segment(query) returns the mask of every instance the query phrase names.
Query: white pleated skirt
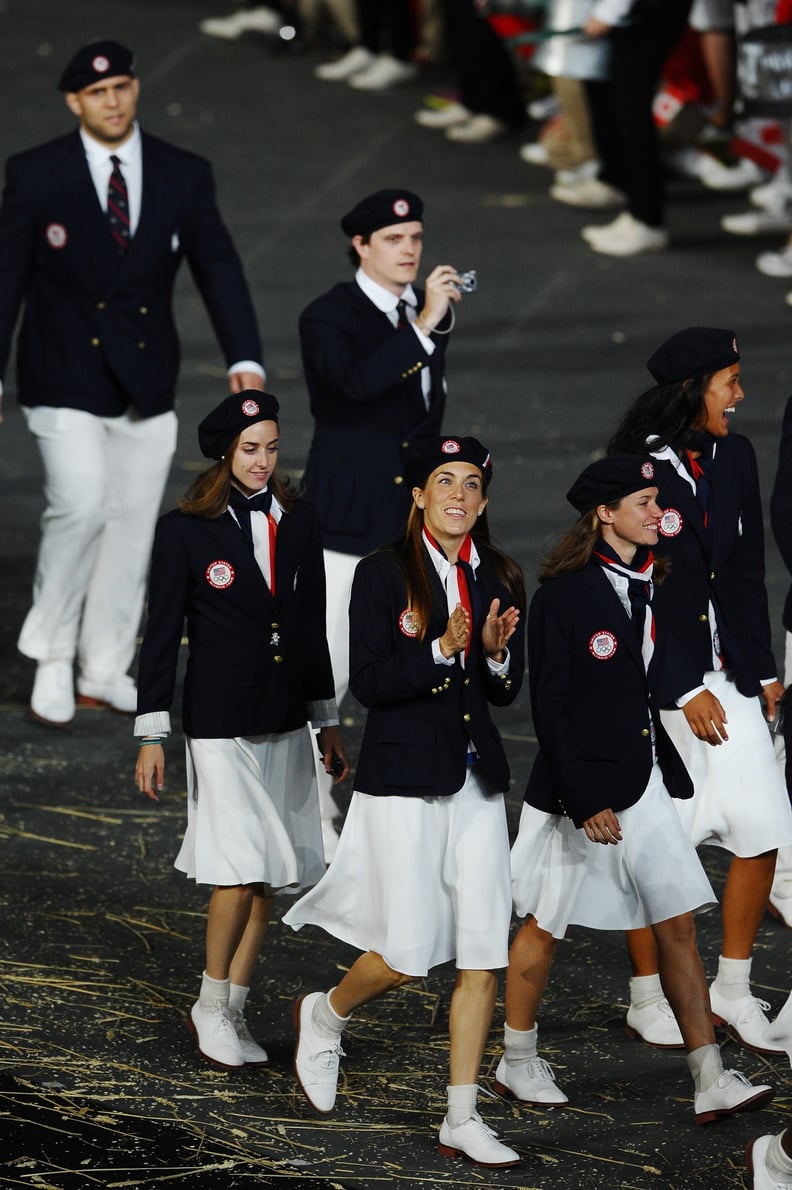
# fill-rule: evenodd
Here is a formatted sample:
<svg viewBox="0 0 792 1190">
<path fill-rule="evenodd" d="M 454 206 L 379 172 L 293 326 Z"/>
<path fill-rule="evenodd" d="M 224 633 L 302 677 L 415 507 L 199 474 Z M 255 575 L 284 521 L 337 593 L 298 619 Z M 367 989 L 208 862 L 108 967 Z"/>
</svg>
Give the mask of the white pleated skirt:
<svg viewBox="0 0 792 1190">
<path fill-rule="evenodd" d="M 174 866 L 201 884 L 228 886 L 261 882 L 271 891 L 308 888 L 323 875 L 325 867 L 311 734 L 307 726 L 291 732 L 246 738 L 186 740 L 188 803 L 186 832 Z"/>
<path fill-rule="evenodd" d="M 690 911 L 699 912 L 717 904 L 714 892 L 667 792 L 658 764 L 654 766 L 645 792 L 635 805 L 617 812 L 623 838 L 617 845 L 594 843 L 567 817 L 546 813 L 524 803 L 518 835 L 511 852 L 512 892 L 516 913 L 522 917 L 533 915 L 541 928 L 560 940 L 569 925 L 620 931 L 644 927 Z"/>
<path fill-rule="evenodd" d="M 750 857 L 792 843 L 792 809 L 759 698 L 744 697 L 724 671 L 705 673 L 705 684 L 723 705 L 727 718 L 728 741 L 715 747 L 694 738 L 681 711 L 661 711 L 662 723 L 680 754 L 693 780 L 695 792 L 693 798 L 675 803 L 683 825 L 694 846 L 709 844 L 720 846 L 737 856 Z"/>
<path fill-rule="evenodd" d="M 353 795 L 333 862 L 319 883 L 286 912 L 282 920 L 296 930 L 307 924 L 313 924 L 361 951 L 378 952 L 393 970 L 416 977 L 424 976 L 433 967 L 455 958 L 457 968 L 483 970 L 502 968 L 508 964 L 508 940 L 511 911 L 508 832 L 503 794 L 489 792 L 472 769 L 460 791 L 453 796 L 426 798 L 370 795 L 357 791 Z"/>
</svg>

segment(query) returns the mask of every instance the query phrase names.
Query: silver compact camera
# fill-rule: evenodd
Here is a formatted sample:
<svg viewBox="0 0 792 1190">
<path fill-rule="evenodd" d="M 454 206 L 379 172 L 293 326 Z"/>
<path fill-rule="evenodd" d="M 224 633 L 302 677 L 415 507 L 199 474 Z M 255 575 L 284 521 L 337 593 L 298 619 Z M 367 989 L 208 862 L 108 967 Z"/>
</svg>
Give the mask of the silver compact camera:
<svg viewBox="0 0 792 1190">
<path fill-rule="evenodd" d="M 476 291 L 478 287 L 477 271 L 473 269 L 460 274 L 460 282 L 458 285 L 459 290 L 464 293 L 471 293 Z"/>
</svg>

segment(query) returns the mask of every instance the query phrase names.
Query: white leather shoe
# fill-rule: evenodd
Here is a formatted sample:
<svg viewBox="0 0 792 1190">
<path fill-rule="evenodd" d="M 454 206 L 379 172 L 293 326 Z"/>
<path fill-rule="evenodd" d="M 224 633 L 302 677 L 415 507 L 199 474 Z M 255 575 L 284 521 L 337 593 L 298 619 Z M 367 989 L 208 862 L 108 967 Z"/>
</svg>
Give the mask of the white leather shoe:
<svg viewBox="0 0 792 1190">
<path fill-rule="evenodd" d="M 313 1028 L 312 1015 L 314 1005 L 324 993 L 316 992 L 297 999 L 294 1010 L 294 1019 L 298 1037 L 294 1060 L 295 1072 L 299 1083 L 307 1099 L 316 1110 L 325 1114 L 332 1111 L 336 1098 L 340 1058 L 345 1055 L 339 1039 L 323 1037 Z"/>
<path fill-rule="evenodd" d="M 703 185 L 710 189 L 726 192 L 734 192 L 748 189 L 762 183 L 768 175 L 749 158 L 740 158 L 731 165 L 725 164 L 712 155 L 704 153 L 700 168 L 699 177 Z"/>
<path fill-rule="evenodd" d="M 242 1012 L 238 1009 L 229 1009 L 228 1013 L 239 1043 L 245 1065 L 265 1065 L 268 1061 L 268 1054 L 255 1040 L 250 1032 Z"/>
<path fill-rule="evenodd" d="M 45 662 L 40 662 L 37 667 L 30 703 L 30 710 L 33 718 L 44 724 L 52 726 L 65 726 L 73 721 L 75 713 L 75 704 L 73 666 L 71 661 L 56 660 Z"/>
<path fill-rule="evenodd" d="M 786 207 L 778 209 L 758 209 L 735 214 L 722 216 L 720 223 L 723 229 L 731 234 L 749 236 L 789 233 L 792 229 L 792 208 Z"/>
<path fill-rule="evenodd" d="M 464 1157 L 473 1164 L 490 1167 L 506 1167 L 518 1164 L 521 1159 L 518 1153 L 497 1140 L 497 1134 L 485 1124 L 477 1112 L 470 1118 L 454 1128 L 450 1127 L 446 1117 L 440 1129 L 438 1149 L 443 1156 L 455 1158 Z"/>
<path fill-rule="evenodd" d="M 481 113 L 471 116 L 467 122 L 457 124 L 447 129 L 445 135 L 447 139 L 460 143 L 483 144 L 504 136 L 509 130 L 507 125 L 502 121 L 488 114 Z"/>
<path fill-rule="evenodd" d="M 771 1008 L 769 1003 L 749 995 L 736 1000 L 730 1000 L 724 997 L 714 982 L 710 987 L 710 1000 L 714 1025 L 725 1025 L 741 1044 L 748 1048 L 761 1053 L 783 1053 L 784 1050 L 773 1045 L 765 1036 L 770 1024 L 766 1012 Z"/>
<path fill-rule="evenodd" d="M 223 18 L 208 18 L 200 22 L 199 27 L 200 31 L 207 35 L 229 40 L 236 39 L 246 32 L 277 33 L 283 23 L 279 15 L 272 9 L 265 7 L 259 7 L 252 9 L 242 9 Z"/>
<path fill-rule="evenodd" d="M 552 198 L 565 204 L 581 208 L 606 210 L 621 207 L 625 204 L 625 197 L 622 192 L 597 178 L 584 177 L 572 183 L 555 182 L 549 192 Z"/>
<path fill-rule="evenodd" d="M 636 1006 L 631 1003 L 626 1016 L 626 1032 L 629 1037 L 640 1040 L 645 1044 L 660 1049 L 677 1049 L 684 1048 L 684 1042 L 672 1009 L 667 1000 L 665 998 L 646 1005 Z"/>
<path fill-rule="evenodd" d="M 610 224 L 602 226 L 585 226 L 580 233 L 593 250 L 606 255 L 625 257 L 662 251 L 668 246 L 668 236 L 664 229 L 651 227 L 635 219 L 628 212 L 624 212 Z"/>
<path fill-rule="evenodd" d="M 414 116 L 415 121 L 422 127 L 433 129 L 445 130 L 464 123 L 471 119 L 473 113 L 462 104 L 457 102 L 452 102 L 437 108 L 428 108 L 417 111 Z"/>
<path fill-rule="evenodd" d="M 243 1066 L 245 1062 L 237 1035 L 229 1013 L 228 1007 L 219 1001 L 214 1001 L 210 1007 L 203 1006 L 198 999 L 193 1006 L 187 1021 L 187 1028 L 193 1036 L 200 1054 L 213 1064 L 225 1069 L 237 1068 Z"/>
<path fill-rule="evenodd" d="M 545 1060 L 539 1057 L 534 1057 L 518 1064 L 507 1064 L 505 1057 L 500 1060 L 493 1083 L 493 1089 L 500 1095 L 506 1098 L 513 1098 L 524 1104 L 543 1106 L 554 1106 L 568 1103 L 568 1098 L 555 1082 L 553 1070 Z"/>
<path fill-rule="evenodd" d="M 374 91 L 382 91 L 412 79 L 417 75 L 417 69 L 415 65 L 395 58 L 387 54 L 379 54 L 367 69 L 354 73 L 349 79 L 349 85 L 355 89 Z"/>
<path fill-rule="evenodd" d="M 758 271 L 764 275 L 785 278 L 792 277 L 792 245 L 788 244 L 778 252 L 763 252 L 756 258 L 755 265 Z M 770 901 L 772 907 L 772 891 Z M 784 917 L 785 924 L 789 924 Z"/>
<path fill-rule="evenodd" d="M 792 992 L 773 1021 L 769 1023 L 762 1037 L 762 1047 L 779 1047 L 781 1051 L 785 1052 L 792 1063 Z M 779 1050 L 774 1048 L 773 1053 Z"/>
<path fill-rule="evenodd" d="M 106 682 L 93 682 L 79 676 L 77 683 L 78 705 L 110 709 L 123 714 L 135 714 L 137 707 L 137 690 L 134 680 L 126 674 L 114 680 Z"/>
<path fill-rule="evenodd" d="M 528 164 L 545 166 L 549 166 L 549 151 L 541 141 L 523 143 L 518 152 L 519 157 Z"/>
<path fill-rule="evenodd" d="M 724 1070 L 717 1080 L 705 1091 L 694 1093 L 694 1107 L 696 1123 L 703 1125 L 739 1112 L 749 1110 L 758 1110 L 766 1105 L 773 1099 L 774 1091 L 769 1085 L 752 1085 L 741 1073 L 731 1070 Z"/>
<path fill-rule="evenodd" d="M 363 46 L 354 46 L 340 58 L 334 62 L 319 65 L 314 71 L 315 77 L 325 81 L 347 81 L 355 74 L 368 68 L 375 60 L 375 56 Z"/>
<path fill-rule="evenodd" d="M 753 1179 L 752 1184 L 753 1190 L 792 1190 L 792 1175 L 785 1181 L 779 1181 L 769 1172 L 767 1164 L 767 1155 L 773 1135 L 767 1134 L 752 1139 L 745 1148 L 746 1164 L 749 1174 Z"/>
</svg>

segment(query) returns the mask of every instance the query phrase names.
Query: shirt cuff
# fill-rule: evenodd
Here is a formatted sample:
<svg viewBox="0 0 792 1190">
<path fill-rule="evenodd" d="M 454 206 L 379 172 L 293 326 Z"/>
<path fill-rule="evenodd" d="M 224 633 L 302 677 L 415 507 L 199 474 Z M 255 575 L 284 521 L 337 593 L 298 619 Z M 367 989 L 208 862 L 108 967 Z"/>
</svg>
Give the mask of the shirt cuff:
<svg viewBox="0 0 792 1190">
<path fill-rule="evenodd" d="M 676 700 L 676 705 L 680 710 L 689 702 L 699 694 L 707 689 L 706 685 L 703 684 L 688 692 Z"/>
<path fill-rule="evenodd" d="M 261 364 L 251 360 L 243 360 L 232 365 L 228 370 L 229 376 L 242 372 L 251 372 L 259 376 L 263 379 L 267 379 L 265 370 Z"/>
<path fill-rule="evenodd" d="M 309 717 L 313 728 L 318 729 L 329 726 L 338 726 L 339 720 L 336 699 L 310 701 L 308 705 Z"/>
<path fill-rule="evenodd" d="M 133 733 L 136 737 L 153 736 L 168 736 L 171 732 L 170 714 L 166 710 L 138 715 L 135 720 Z"/>
<path fill-rule="evenodd" d="M 446 658 L 442 653 L 440 647 L 440 637 L 432 641 L 432 653 L 435 664 L 450 666 L 455 663 L 455 657 Z"/>
<path fill-rule="evenodd" d="M 489 657 L 486 658 L 488 667 L 491 673 L 496 674 L 502 673 L 508 670 L 510 657 L 508 649 L 505 649 L 505 657 L 503 662 L 497 662 Z"/>
<path fill-rule="evenodd" d="M 774 683 L 778 680 L 776 676 L 772 678 L 764 679 L 760 679 L 760 685 L 763 687 L 770 685 Z"/>
<path fill-rule="evenodd" d="M 415 322 L 412 322 L 411 325 L 421 344 L 424 349 L 429 355 L 433 354 L 436 348 L 436 344 L 417 326 Z"/>
</svg>

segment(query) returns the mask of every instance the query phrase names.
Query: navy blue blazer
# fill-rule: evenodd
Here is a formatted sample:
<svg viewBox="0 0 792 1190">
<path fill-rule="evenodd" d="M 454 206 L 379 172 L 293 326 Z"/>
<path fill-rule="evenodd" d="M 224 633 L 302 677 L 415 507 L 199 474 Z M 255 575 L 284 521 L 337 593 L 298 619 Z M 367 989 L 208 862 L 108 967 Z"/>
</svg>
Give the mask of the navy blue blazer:
<svg viewBox="0 0 792 1190">
<path fill-rule="evenodd" d="M 658 711 L 697 686 L 695 671 L 673 646 L 661 615 L 656 616 L 655 654 L 646 673 L 636 630 L 600 565 L 592 561 L 582 569 L 544 582 L 532 598 L 528 619 L 528 668 L 532 712 L 539 748 L 525 791 L 525 801 L 543 811 L 569 816 L 577 827 L 604 809 L 622 810 L 638 802 L 647 785 L 653 762 L 651 707 L 658 758 L 666 786 L 673 797 L 692 797 L 693 785 L 683 762 L 662 725 Z"/>
<path fill-rule="evenodd" d="M 411 503 L 403 478 L 403 454 L 410 447 L 435 438 L 440 432 L 445 403 L 445 355 L 447 335 L 432 334 L 435 351 L 427 354 L 411 327 L 396 329 L 355 282 L 341 283 L 311 303 L 299 318 L 299 331 L 304 373 L 315 425 L 304 476 L 305 496 L 318 507 L 325 548 L 362 556 L 402 534 Z M 421 373 L 428 367 L 431 374 L 431 405 L 427 412 L 422 394 Z M 420 308 L 424 294 L 416 289 Z"/>
<path fill-rule="evenodd" d="M 655 554 L 671 559 L 672 569 L 667 581 L 658 588 L 655 599 L 656 614 L 667 621 L 676 643 L 701 674 L 712 668 L 711 634 L 706 612 L 710 598 L 719 607 L 726 630 L 721 633 L 721 646 L 740 693 L 748 697 L 760 694 L 760 680 L 773 678 L 777 672 L 772 650 L 767 596 L 764 581 L 764 531 L 756 457 L 751 443 L 743 436 L 732 434 L 718 439 L 713 468 L 709 530 L 705 530 L 703 516 L 694 491 L 668 460 L 656 463 L 654 482 L 659 486 L 658 502 L 665 511 Z"/>
<path fill-rule="evenodd" d="M 445 592 L 429 560 L 434 599 L 430 622 L 423 642 L 405 633 L 401 617 L 407 606 L 405 581 L 395 552 L 386 549 L 362 559 L 355 571 L 350 604 L 350 689 L 368 710 L 354 786 L 367 794 L 423 797 L 455 794 L 465 782 L 468 739 L 472 740 L 487 778 L 496 791 L 509 789 L 510 772 L 500 736 L 491 718 L 488 704 L 504 707 L 512 702 L 521 688 L 524 664 L 524 631 L 522 622 L 509 643 L 509 667 L 503 674 L 492 675 L 481 647 L 481 628 L 493 597 L 501 599 L 500 612 L 514 605 L 514 598 L 498 581 L 483 547 L 479 547 L 481 558 L 471 596 L 474 623 L 470 650 L 464 668 L 457 657 L 451 667 L 434 663 L 431 642 L 443 634 L 449 621 Z"/>
<path fill-rule="evenodd" d="M 173 700 L 180 642 L 186 618 L 189 652 L 183 690 L 183 723 L 185 734 L 194 738 L 228 738 L 294 730 L 307 722 L 309 702 L 334 699 L 334 683 L 325 632 L 325 579 L 319 527 L 312 506 L 300 501 L 279 522 L 276 543 L 274 598 L 236 521 L 229 512 L 209 522 L 173 510 L 159 519 L 155 535 L 149 583 L 148 620 L 138 662 L 138 714 L 170 709 Z"/>
<path fill-rule="evenodd" d="M 785 405 L 779 447 L 778 466 L 771 498 L 770 507 L 771 526 L 778 547 L 788 571 L 792 574 L 792 396 Z M 783 613 L 783 626 L 788 631 L 792 631 L 792 585 L 786 595 Z"/>
<path fill-rule="evenodd" d="M 19 308 L 25 304 L 17 351 L 18 391 L 23 405 L 67 406 L 102 415 L 123 412 L 124 397 L 144 418 L 172 409 L 180 352 L 172 308 L 174 282 L 180 263 L 186 256 L 228 365 L 245 360 L 261 361 L 261 348 L 254 310 L 237 252 L 216 208 L 212 170 L 206 160 L 142 133 L 143 192 L 139 224 L 128 251 L 120 258 L 93 184 L 79 133 L 74 132 L 8 159 L 0 220 L 0 378 L 6 369 Z"/>
</svg>

